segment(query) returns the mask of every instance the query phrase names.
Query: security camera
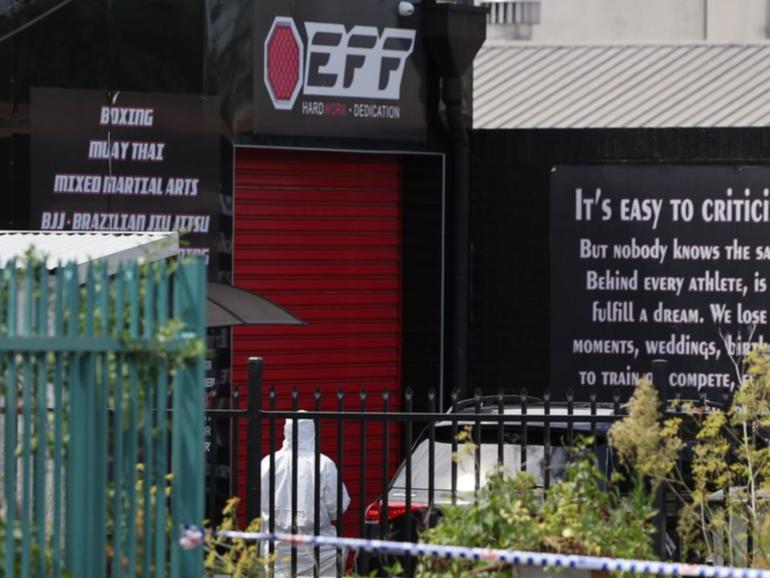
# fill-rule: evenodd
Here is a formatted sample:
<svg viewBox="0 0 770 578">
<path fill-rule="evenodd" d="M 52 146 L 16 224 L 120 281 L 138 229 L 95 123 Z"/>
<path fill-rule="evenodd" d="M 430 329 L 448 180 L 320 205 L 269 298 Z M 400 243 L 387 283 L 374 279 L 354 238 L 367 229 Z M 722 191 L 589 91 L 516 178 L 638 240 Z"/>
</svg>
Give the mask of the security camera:
<svg viewBox="0 0 770 578">
<path fill-rule="evenodd" d="M 415 7 L 412 2 L 404 1 L 400 1 L 398 5 L 398 14 L 403 17 L 408 17 L 413 15 L 415 11 Z"/>
</svg>

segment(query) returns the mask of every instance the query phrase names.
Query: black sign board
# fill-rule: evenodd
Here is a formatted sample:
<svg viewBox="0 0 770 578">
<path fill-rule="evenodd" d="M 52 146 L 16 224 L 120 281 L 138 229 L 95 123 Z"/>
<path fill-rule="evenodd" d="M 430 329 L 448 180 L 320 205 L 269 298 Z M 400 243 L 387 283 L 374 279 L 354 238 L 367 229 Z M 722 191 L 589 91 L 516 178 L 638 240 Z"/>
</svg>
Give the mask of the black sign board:
<svg viewBox="0 0 770 578">
<path fill-rule="evenodd" d="M 652 359 L 668 359 L 668 393 L 694 399 L 700 391 L 717 400 L 739 382 L 734 361 L 740 359 L 751 342 L 769 342 L 768 283 L 770 271 L 770 167 L 674 166 L 596 166 L 592 167 L 556 167 L 551 179 L 551 346 L 550 381 L 553 393 L 562 393 L 571 388 L 583 400 L 592 391 L 609 400 L 615 391 L 627 398 L 638 378 L 650 372 Z"/>
<path fill-rule="evenodd" d="M 379 0 L 341 0 L 337 2 L 262 0 L 256 4 L 256 19 L 254 33 L 254 69 L 255 127 L 262 134 L 401 139 L 426 139 L 425 61 L 417 14 L 405 17 L 398 15 L 398 2 L 383 2 Z"/>
<path fill-rule="evenodd" d="M 33 225 L 43 230 L 114 231 L 179 231 L 184 233 L 183 252 L 208 255 L 211 270 L 216 270 L 219 238 L 219 175 L 218 104 L 215 98 L 181 95 L 116 92 L 112 94 L 96 91 L 37 88 L 32 90 L 31 151 L 31 205 Z"/>
</svg>

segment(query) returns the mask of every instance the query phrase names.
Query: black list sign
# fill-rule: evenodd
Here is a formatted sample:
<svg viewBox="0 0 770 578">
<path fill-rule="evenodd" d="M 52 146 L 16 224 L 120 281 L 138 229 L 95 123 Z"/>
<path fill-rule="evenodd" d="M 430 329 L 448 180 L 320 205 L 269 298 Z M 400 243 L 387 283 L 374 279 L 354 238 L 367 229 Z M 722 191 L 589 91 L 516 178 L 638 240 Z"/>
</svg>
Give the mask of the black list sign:
<svg viewBox="0 0 770 578">
<path fill-rule="evenodd" d="M 740 360 L 752 343 L 770 341 L 768 277 L 770 273 L 770 167 L 674 166 L 594 166 L 590 167 L 557 167 L 552 174 L 550 206 L 551 278 L 551 346 L 550 381 L 552 391 L 562 393 L 571 388 L 583 400 L 592 392 L 607 400 L 617 392 L 626 399 L 636 381 L 650 371 L 652 359 L 668 360 L 670 392 L 691 399 L 700 391 L 717 400 L 735 387 L 740 375 Z"/>
<path fill-rule="evenodd" d="M 32 93 L 31 182 L 33 225 L 43 230 L 110 231 L 179 231 L 184 234 L 183 252 L 205 255 L 216 269 L 219 223 L 219 186 L 218 105 L 215 98 L 183 95 L 137 93 L 35 88 Z"/>
</svg>

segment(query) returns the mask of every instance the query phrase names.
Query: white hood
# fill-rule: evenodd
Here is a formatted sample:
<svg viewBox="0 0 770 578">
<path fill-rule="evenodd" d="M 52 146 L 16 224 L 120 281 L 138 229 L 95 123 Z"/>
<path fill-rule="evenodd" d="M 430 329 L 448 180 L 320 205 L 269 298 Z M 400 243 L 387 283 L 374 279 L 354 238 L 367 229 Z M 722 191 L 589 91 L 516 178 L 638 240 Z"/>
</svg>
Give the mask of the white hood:
<svg viewBox="0 0 770 578">
<path fill-rule="evenodd" d="M 315 448 L 315 432 L 314 421 L 307 419 L 297 419 L 299 433 L 297 443 L 299 453 L 310 452 L 314 452 Z M 284 428 L 284 438 L 281 450 L 292 451 L 293 435 L 293 420 L 287 418 Z"/>
</svg>

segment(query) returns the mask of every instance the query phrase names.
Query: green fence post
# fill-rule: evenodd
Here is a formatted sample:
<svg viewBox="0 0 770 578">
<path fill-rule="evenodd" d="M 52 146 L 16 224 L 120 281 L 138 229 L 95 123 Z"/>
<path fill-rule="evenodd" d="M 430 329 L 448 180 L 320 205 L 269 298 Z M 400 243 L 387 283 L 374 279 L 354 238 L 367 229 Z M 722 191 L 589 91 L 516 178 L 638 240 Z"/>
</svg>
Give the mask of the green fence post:
<svg viewBox="0 0 770 578">
<path fill-rule="evenodd" d="M 48 371 L 47 354 L 43 352 L 36 355 L 37 359 L 37 410 L 35 434 L 38 443 L 35 451 L 34 496 L 34 507 L 38 555 L 37 566 L 37 572 L 39 576 L 46 576 L 46 524 L 46 493 L 47 489 L 46 476 L 47 449 L 48 433 L 47 429 L 48 413 Z M 36 304 L 37 328 L 37 336 L 47 337 L 48 323 L 48 272 L 45 266 L 38 266 L 36 283 L 39 291 Z"/>
<path fill-rule="evenodd" d="M 157 441 L 156 468 L 159 478 L 156 494 L 155 531 L 155 577 L 160 578 L 167 578 L 167 534 L 166 530 L 167 512 L 167 503 L 165 494 L 166 480 L 165 476 L 168 470 L 167 457 L 168 445 L 167 441 L 168 429 L 167 419 L 168 393 L 168 363 L 162 359 L 156 359 L 155 366 L 157 371 L 156 380 Z M 158 324 L 163 325 L 168 321 L 168 276 L 165 262 L 161 261 L 159 265 L 159 275 L 157 304 Z"/>
<path fill-rule="evenodd" d="M 203 571 L 203 553 L 201 549 L 181 550 L 178 541 L 182 524 L 202 524 L 204 499 L 203 443 L 204 401 L 204 356 L 198 353 L 194 358 L 186 357 L 177 365 L 173 388 L 172 461 L 173 475 L 172 505 L 174 541 L 172 545 L 172 578 L 201 578 Z M 185 340 L 203 339 L 205 328 L 205 269 L 202 259 L 180 261 L 174 280 L 174 316 L 185 324 L 179 337 Z"/>
<path fill-rule="evenodd" d="M 29 578 L 31 569 L 32 507 L 32 396 L 33 381 L 32 353 L 24 351 L 23 358 L 23 371 L 22 394 L 23 403 L 22 412 L 22 501 L 21 517 L 22 549 L 21 574 L 22 578 Z M 24 271 L 24 304 L 22 334 L 25 338 L 32 335 L 34 305 L 33 272 L 31 266 L 31 261 L 27 260 Z"/>
<path fill-rule="evenodd" d="M 94 389 L 92 393 L 93 404 L 94 444 L 93 448 L 94 464 L 92 487 L 93 487 L 93 530 L 94 534 L 93 551 L 93 576 L 97 577 L 106 575 L 107 565 L 107 545 L 108 443 L 109 430 L 108 425 L 108 403 L 112 379 L 110 375 L 110 352 L 102 352 L 97 354 L 92 354 L 92 370 L 96 370 L 96 378 L 92 383 Z M 91 319 L 98 313 L 99 324 L 93 323 L 93 335 L 104 339 L 108 336 L 109 294 L 109 282 L 106 263 L 98 262 L 90 266 L 94 270 L 93 309 L 86 313 Z"/>
<path fill-rule="evenodd" d="M 6 514 L 8 531 L 6 536 L 5 569 L 8 578 L 15 578 L 15 547 L 13 530 L 16 524 L 16 502 L 15 498 L 17 479 L 16 456 L 17 434 L 17 369 L 16 356 L 14 352 L 8 352 L 8 384 L 6 396 L 6 407 L 10 409 L 6 412 L 5 449 L 5 465 L 4 469 L 5 479 L 5 490 L 7 498 L 7 510 Z M 8 326 L 7 330 L 9 338 L 15 337 L 17 328 L 17 298 L 16 263 L 12 261 L 6 265 L 3 276 L 4 284 L 8 290 L 8 308 L 7 312 Z"/>
<path fill-rule="evenodd" d="M 84 493 L 87 498 L 83 500 L 83 516 L 86 544 L 90 544 L 86 553 L 81 550 L 80 556 L 85 557 L 88 576 L 101 577 L 98 566 L 99 553 L 96 551 L 99 543 L 97 514 L 98 508 L 94 475 L 98 466 L 96 458 L 96 436 L 100 435 L 97 429 L 97 395 L 98 386 L 96 372 L 96 353 L 87 352 L 80 355 L 80 377 L 82 382 L 78 384 L 82 395 L 83 424 L 73 424 L 77 428 L 82 427 L 80 442 L 83 446 L 85 469 L 82 480 Z M 94 266 L 90 264 L 87 271 L 84 311 L 85 322 L 84 337 L 90 338 L 95 336 L 94 312 L 96 304 L 95 291 Z"/>
<path fill-rule="evenodd" d="M 143 377 L 141 385 L 143 392 L 144 404 L 143 411 L 142 460 L 144 468 L 143 473 L 142 558 L 142 578 L 150 578 L 153 542 L 152 505 L 151 487 L 155 482 L 155 476 L 153 428 L 153 406 L 154 398 L 153 391 L 154 381 L 149 379 L 149 374 Z M 151 339 L 156 333 L 159 328 L 155 324 L 155 317 L 154 296 L 156 282 L 153 273 L 152 265 L 147 264 L 144 276 L 144 299 L 142 333 L 144 338 Z"/>
<path fill-rule="evenodd" d="M 117 352 L 116 361 L 114 391 L 114 410 L 112 424 L 113 454 L 112 473 L 114 488 L 112 520 L 113 520 L 112 541 L 113 570 L 111 576 L 120 576 L 123 553 L 123 536 L 120 523 L 124 515 L 123 502 L 123 438 L 124 418 L 123 398 L 125 354 L 122 350 Z M 124 296 L 125 271 L 121 263 L 114 281 L 115 299 L 115 316 L 114 333 L 122 336 L 125 326 L 124 309 L 125 305 Z"/>
<path fill-rule="evenodd" d="M 87 438 L 90 434 L 86 423 L 85 398 L 87 394 L 82 379 L 83 354 L 77 353 L 70 353 L 68 362 L 69 376 L 68 380 L 69 392 L 69 430 L 70 434 L 67 452 L 66 514 L 67 526 L 65 557 L 67 569 L 76 576 L 84 576 L 88 574 L 88 560 L 82 551 L 83 545 L 87 543 L 87 522 L 89 517 L 88 498 L 86 486 L 87 466 Z M 80 306 L 78 274 L 74 264 L 68 264 L 64 271 L 69 317 L 67 331 L 68 337 L 77 338 L 80 333 Z"/>
<path fill-rule="evenodd" d="M 54 381 L 54 433 L 53 488 L 53 530 L 52 534 L 53 564 L 53 578 L 60 578 L 62 569 L 61 535 L 64 530 L 62 526 L 63 499 L 62 491 L 64 460 L 64 408 L 63 395 L 64 383 L 63 368 L 64 354 L 56 351 L 55 356 Z M 60 266 L 56 276 L 55 287 L 54 324 L 54 337 L 60 337 L 64 335 L 64 292 L 63 277 Z"/>
<path fill-rule="evenodd" d="M 138 395 L 138 363 L 137 355 L 128 355 L 129 381 L 128 415 L 125 463 L 124 465 L 127 477 L 126 486 L 129 504 L 127 518 L 127 544 L 126 548 L 128 572 L 134 573 L 136 566 L 137 537 L 136 514 L 138 501 L 136 488 L 137 482 L 136 466 L 138 461 L 137 435 L 138 421 L 137 413 Z M 140 285 L 139 272 L 136 262 L 131 262 L 127 269 L 127 293 L 129 309 L 129 337 L 136 340 L 139 336 Z"/>
</svg>

